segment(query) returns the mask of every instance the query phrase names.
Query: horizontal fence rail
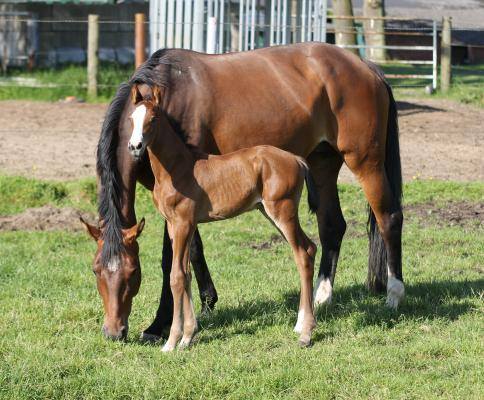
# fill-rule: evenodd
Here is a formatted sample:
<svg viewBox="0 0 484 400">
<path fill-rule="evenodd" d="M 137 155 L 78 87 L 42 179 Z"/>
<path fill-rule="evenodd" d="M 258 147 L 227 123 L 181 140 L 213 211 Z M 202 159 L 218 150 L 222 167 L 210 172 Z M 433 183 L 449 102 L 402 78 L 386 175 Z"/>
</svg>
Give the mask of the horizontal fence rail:
<svg viewBox="0 0 484 400">
<path fill-rule="evenodd" d="M 149 27 L 149 44 L 151 53 L 160 48 L 182 48 L 211 53 L 219 53 L 250 50 L 263 47 L 310 41 L 326 42 L 331 41 L 336 33 L 351 33 L 359 36 L 357 44 L 339 46 L 348 49 L 356 49 L 362 56 L 366 50 L 382 49 L 396 52 L 394 59 L 368 59 L 382 65 L 392 64 L 399 65 L 432 66 L 432 73 L 389 73 L 385 76 L 394 79 L 415 79 L 430 80 L 433 89 L 437 88 L 437 49 L 439 34 L 436 22 L 397 17 L 364 17 L 328 16 L 327 1 L 321 0 L 241 0 L 236 4 L 227 0 L 150 0 L 150 18 L 142 24 Z M 0 22 L 10 26 L 20 23 L 35 27 L 42 23 L 59 24 L 77 24 L 76 29 L 86 30 L 88 21 L 84 19 L 36 19 L 27 13 L 20 14 L 0 14 Z M 368 35 L 383 35 L 390 37 L 408 36 L 416 45 L 405 44 L 397 45 L 394 41 L 384 45 L 369 44 L 364 41 Z M 383 31 L 366 29 L 360 23 L 369 20 L 382 20 L 393 25 L 385 26 Z M 336 29 L 333 22 L 339 19 L 352 19 L 360 22 L 353 28 Z M 50 57 L 52 53 L 43 49 L 16 55 L 17 59 L 27 61 L 32 55 Z M 98 25 L 121 24 L 135 24 L 134 20 L 99 20 Z M 27 86 L 27 84 L 2 80 L 0 87 Z M 46 88 L 68 86 L 61 84 L 45 84 L 31 83 L 32 87 Z M 55 50 L 57 56 L 66 55 L 66 59 L 72 55 L 72 50 Z M 80 63 L 87 61 L 87 50 L 81 48 Z M 421 53 L 429 53 L 429 59 L 420 59 L 418 54 L 411 56 L 412 52 Z M 418 37 L 424 38 L 427 42 L 431 40 L 431 44 L 418 44 Z M 394 26 L 396 21 L 409 23 L 400 27 Z M 461 30 L 479 30 L 475 28 L 461 28 Z M 72 87 L 86 87 L 84 83 Z M 106 49 L 99 48 L 100 55 Z M 109 87 L 112 85 L 97 85 L 101 87 Z"/>
</svg>

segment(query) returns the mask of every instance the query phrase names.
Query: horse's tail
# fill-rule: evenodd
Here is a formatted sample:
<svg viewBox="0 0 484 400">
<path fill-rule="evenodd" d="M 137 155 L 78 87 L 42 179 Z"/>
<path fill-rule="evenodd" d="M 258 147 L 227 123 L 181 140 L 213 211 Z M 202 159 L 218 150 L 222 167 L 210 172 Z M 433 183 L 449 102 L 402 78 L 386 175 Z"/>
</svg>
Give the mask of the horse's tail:
<svg viewBox="0 0 484 400">
<path fill-rule="evenodd" d="M 388 181 L 393 194 L 395 209 L 401 209 L 402 199 L 403 194 L 402 189 L 402 176 L 399 143 L 399 133 L 397 107 L 391 87 L 385 79 L 381 71 L 375 70 L 382 79 L 387 89 L 390 101 L 388 115 L 386 144 L 385 155 L 385 170 Z M 368 222 L 369 248 L 369 262 L 367 284 L 369 289 L 374 292 L 382 292 L 386 289 L 387 275 L 387 256 L 385 247 L 376 222 L 375 216 L 370 207 L 368 207 L 369 211 Z"/>
<path fill-rule="evenodd" d="M 99 217 L 103 225 L 103 238 L 104 244 L 102 250 L 101 258 L 104 265 L 106 265 L 123 250 L 122 225 L 120 214 L 121 204 L 121 180 L 117 165 L 117 159 L 116 154 L 119 136 L 118 133 L 119 122 L 127 100 L 130 94 L 130 85 L 126 84 L 121 84 L 107 111 L 103 124 L 97 150 L 97 159 L 96 168 L 99 181 L 98 198 L 98 207 Z"/>
<path fill-rule="evenodd" d="M 308 203 L 311 213 L 315 213 L 319 206 L 319 198 L 317 189 L 316 184 L 312 175 L 310 171 L 309 167 L 304 159 L 298 156 L 298 163 L 300 164 L 304 171 L 305 182 L 307 187 L 308 193 Z"/>
</svg>

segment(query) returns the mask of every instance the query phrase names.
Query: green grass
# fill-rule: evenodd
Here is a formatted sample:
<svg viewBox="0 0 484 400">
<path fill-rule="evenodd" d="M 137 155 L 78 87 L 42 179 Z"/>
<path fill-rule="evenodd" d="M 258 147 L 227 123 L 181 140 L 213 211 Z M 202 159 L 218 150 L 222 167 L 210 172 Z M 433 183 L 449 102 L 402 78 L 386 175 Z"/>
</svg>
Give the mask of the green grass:
<svg viewBox="0 0 484 400">
<path fill-rule="evenodd" d="M 95 99 L 88 99 L 85 88 L 68 86 L 56 88 L 0 87 L 0 100 L 17 99 L 52 101 L 62 100 L 67 96 L 75 96 L 80 99 L 96 102 L 105 102 L 110 101 L 115 92 L 116 87 L 122 82 L 127 80 L 132 72 L 132 68 L 120 67 L 107 63 L 100 66 L 99 85 L 108 85 L 108 87 L 99 87 L 99 96 Z M 425 95 L 423 87 L 411 89 L 400 88 L 400 85 L 427 85 L 431 81 L 419 79 L 391 79 L 390 82 L 394 85 L 397 98 L 402 96 L 450 98 L 463 103 L 484 107 L 484 64 L 468 66 L 453 66 L 453 81 L 452 88 L 448 94 L 437 93 L 433 95 Z M 51 69 L 29 72 L 14 70 L 10 72 L 8 77 L 31 78 L 42 84 L 79 85 L 86 85 L 86 68 L 82 66 L 70 66 L 57 69 Z M 395 65 L 390 64 L 383 67 L 386 73 L 401 74 L 432 74 L 431 67 L 425 66 Z"/>
<path fill-rule="evenodd" d="M 479 65 L 461 66 L 453 66 L 452 71 L 453 77 L 450 91 L 444 95 L 440 90 L 431 95 L 425 94 L 423 87 L 410 89 L 401 87 L 407 85 L 419 85 L 424 86 L 430 84 L 431 80 L 415 79 L 389 79 L 390 82 L 394 87 L 397 98 L 412 96 L 412 97 L 427 98 L 433 97 L 446 99 L 448 98 L 465 104 L 469 104 L 484 108 L 484 64 Z M 390 64 L 383 67 L 385 73 L 392 74 L 432 74 L 432 69 L 428 66 L 394 65 Z M 440 86 L 440 75 L 438 82 Z"/>
<path fill-rule="evenodd" d="M 162 220 L 153 209 L 149 194 L 140 187 L 137 198 L 137 214 L 146 216 L 147 226 L 140 240 L 143 283 L 134 303 L 128 343 L 116 343 L 104 340 L 100 334 L 103 312 L 90 267 L 95 245 L 84 233 L 0 232 L 0 398 L 11 399 L 37 398 L 101 398 L 105 399 L 174 398 L 286 398 L 290 399 L 425 398 L 481 398 L 483 391 L 483 261 L 484 233 L 483 228 L 434 225 L 431 221 L 406 218 L 403 241 L 407 299 L 397 312 L 385 309 L 383 297 L 368 295 L 364 287 L 366 272 L 365 202 L 359 188 L 351 185 L 341 185 L 341 201 L 349 226 L 342 248 L 333 304 L 318 311 L 318 323 L 312 349 L 299 349 L 292 328 L 296 319 L 298 296 L 298 279 L 288 246 L 277 242 L 268 250 L 255 250 L 253 246 L 268 240 L 277 232 L 255 211 L 232 220 L 200 226 L 207 258 L 220 298 L 214 313 L 202 319 L 198 343 L 188 351 L 162 354 L 160 346 L 143 345 L 136 339 L 152 320 L 160 291 L 160 266 Z M 2 176 L 0 187 L 1 214 L 10 214 L 31 206 L 49 203 L 94 209 L 91 181 L 51 183 Z M 483 202 L 484 185 L 418 181 L 406 185 L 405 198 L 408 205 L 431 201 L 443 205 L 450 200 Z M 316 236 L 317 225 L 302 203 L 302 224 L 311 236 Z"/>
<path fill-rule="evenodd" d="M 85 66 L 71 66 L 54 69 L 42 69 L 31 72 L 16 70 L 11 71 L 6 78 L 34 79 L 36 83 L 41 85 L 52 84 L 60 85 L 60 87 L 51 88 L 47 87 L 30 87 L 12 86 L 6 87 L 0 86 L 0 100 L 10 100 L 14 99 L 46 101 L 56 101 L 61 100 L 68 96 L 75 96 L 79 99 L 94 102 L 107 102 L 111 100 L 115 93 L 117 86 L 122 82 L 128 80 L 133 70 L 132 68 L 118 66 L 114 64 L 107 63 L 100 65 L 98 80 L 99 85 L 97 98 L 88 98 L 86 89 L 87 75 Z"/>
</svg>

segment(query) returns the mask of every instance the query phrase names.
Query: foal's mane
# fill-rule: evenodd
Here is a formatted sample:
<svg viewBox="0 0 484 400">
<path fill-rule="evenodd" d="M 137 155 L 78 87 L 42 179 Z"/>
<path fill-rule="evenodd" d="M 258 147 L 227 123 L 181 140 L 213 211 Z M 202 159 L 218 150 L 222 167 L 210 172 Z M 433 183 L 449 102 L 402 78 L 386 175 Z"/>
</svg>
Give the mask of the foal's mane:
<svg viewBox="0 0 484 400">
<path fill-rule="evenodd" d="M 144 84 L 152 88 L 169 89 L 172 87 L 171 83 L 180 76 L 171 74 L 175 71 L 184 72 L 188 70 L 188 65 L 190 62 L 190 56 L 193 52 L 181 49 L 160 49 L 151 55 L 151 57 L 140 66 L 133 74 L 129 82 L 131 86 Z M 180 125 L 178 121 L 164 111 L 161 109 L 156 112 L 163 112 L 174 131 L 188 148 L 198 153 L 198 150 L 187 144 L 187 137 Z"/>
<path fill-rule="evenodd" d="M 120 201 L 121 196 L 120 189 L 122 186 L 120 174 L 118 170 L 116 154 L 119 136 L 119 124 L 127 101 L 130 95 L 131 85 L 124 83 L 119 86 L 116 94 L 109 107 L 103 124 L 97 150 L 97 164 L 96 166 L 100 184 L 98 196 L 98 211 L 100 219 L 103 224 L 103 231 L 102 238 L 104 242 L 101 255 L 102 264 L 107 265 L 113 258 L 118 257 L 123 249 L 122 224 L 120 213 L 121 206 Z"/>
</svg>

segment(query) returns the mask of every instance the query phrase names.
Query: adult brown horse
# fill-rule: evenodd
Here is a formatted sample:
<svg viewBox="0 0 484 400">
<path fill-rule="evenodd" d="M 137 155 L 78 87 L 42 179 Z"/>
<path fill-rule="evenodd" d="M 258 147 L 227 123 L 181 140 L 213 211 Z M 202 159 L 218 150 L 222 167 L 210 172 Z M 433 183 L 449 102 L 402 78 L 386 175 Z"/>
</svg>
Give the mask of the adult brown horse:
<svg viewBox="0 0 484 400">
<path fill-rule="evenodd" d="M 249 52 L 220 55 L 207 55 L 185 50 L 159 50 L 134 73 L 129 85 L 121 86 L 107 114 L 99 143 L 97 168 L 100 181 L 99 212 L 103 223 L 101 256 L 97 262 L 104 266 L 121 263 L 116 271 L 104 276 L 112 293 L 129 298 L 130 294 L 124 283 L 129 277 L 121 255 L 124 245 L 122 228 L 129 228 L 135 224 L 134 202 L 136 179 L 152 191 L 154 180 L 143 146 L 138 149 L 141 159 L 137 161 L 127 151 L 132 128 L 129 117 L 135 108 L 129 98 L 130 86 L 137 84 L 143 98 L 153 98 L 155 87 L 161 96 L 159 101 L 173 128 L 184 137 L 186 143 L 208 153 L 221 154 L 256 145 L 269 144 L 306 158 L 317 185 L 320 199 L 317 214 L 320 238 L 323 251 L 315 295 L 315 304 L 330 302 L 341 242 L 346 228 L 340 206 L 336 183 L 343 161 L 358 178 L 370 206 L 369 225 L 370 248 L 369 253 L 368 287 L 377 292 L 387 288 L 387 305 L 397 307 L 404 294 L 401 263 L 401 233 L 403 218 L 401 207 L 402 186 L 396 105 L 390 88 L 377 68 L 346 51 L 324 43 L 305 43 L 295 45 L 267 48 Z M 144 333 L 145 338 L 160 336 L 172 320 L 172 301 L 169 288 L 169 271 L 171 263 L 171 250 L 165 230 L 162 295 L 156 319 Z M 203 255 L 200 237 L 196 234 L 191 251 L 191 259 L 201 292 L 202 303 L 212 308 L 217 298 Z M 121 307 L 117 319 L 127 321 L 128 307 Z M 109 336 L 119 337 L 119 332 L 105 332 Z"/>
</svg>

